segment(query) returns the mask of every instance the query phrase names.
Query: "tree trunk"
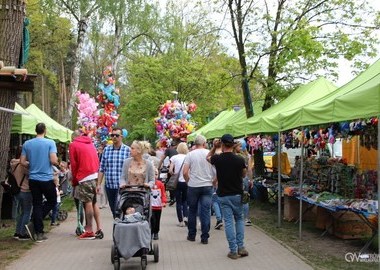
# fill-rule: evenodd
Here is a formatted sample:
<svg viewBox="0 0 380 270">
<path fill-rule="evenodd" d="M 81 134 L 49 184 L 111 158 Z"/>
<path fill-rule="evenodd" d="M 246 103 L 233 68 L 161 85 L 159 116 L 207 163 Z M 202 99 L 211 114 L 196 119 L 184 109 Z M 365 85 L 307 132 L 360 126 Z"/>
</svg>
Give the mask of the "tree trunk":
<svg viewBox="0 0 380 270">
<path fill-rule="evenodd" d="M 243 7 L 241 1 L 234 2 L 236 1 L 229 0 L 228 3 L 230 14 L 233 32 L 234 37 L 238 52 L 240 66 L 241 68 L 241 82 L 243 94 L 244 102 L 246 113 L 247 118 L 251 118 L 254 114 L 251 95 L 250 93 L 248 76 L 247 71 L 247 67 L 245 50 L 245 46 L 243 32 L 243 25 L 244 21 L 243 16 Z M 237 5 L 234 10 L 234 4 Z"/>
<path fill-rule="evenodd" d="M 116 18 L 115 20 L 115 39 L 113 47 L 112 60 L 112 69 L 116 80 L 117 69 L 118 67 L 119 56 L 121 45 L 121 28 L 122 26 Z"/>
<path fill-rule="evenodd" d="M 0 0 L 2 7 L 0 10 L 0 61 L 3 61 L 6 66 L 18 66 L 19 62 L 20 52 L 22 40 L 22 36 L 23 22 L 25 14 L 25 2 L 21 0 Z M 5 111 L 0 111 L 0 179 L 4 179 L 6 174 L 6 170 L 8 163 L 8 158 L 10 139 L 10 132 L 12 124 L 12 118 L 13 114 Z M 17 98 L 17 92 L 10 89 L 0 89 L 0 106 L 3 107 L 13 109 Z M 0 187 L 0 206 L 2 205 L 3 193 L 2 187 Z M 0 221 L 1 219 L 1 206 L 0 208 Z"/>
<path fill-rule="evenodd" d="M 89 17 L 85 17 L 78 22 L 78 35 L 76 49 L 75 47 L 73 70 L 70 85 L 70 94 L 69 92 L 70 99 L 68 103 L 67 113 L 63 119 L 63 123 L 67 128 L 72 128 L 72 118 L 73 110 L 75 107 L 76 96 L 75 94 L 79 87 L 79 83 L 81 67 L 82 57 L 82 51 L 84 44 L 85 36 L 86 34 Z"/>
</svg>

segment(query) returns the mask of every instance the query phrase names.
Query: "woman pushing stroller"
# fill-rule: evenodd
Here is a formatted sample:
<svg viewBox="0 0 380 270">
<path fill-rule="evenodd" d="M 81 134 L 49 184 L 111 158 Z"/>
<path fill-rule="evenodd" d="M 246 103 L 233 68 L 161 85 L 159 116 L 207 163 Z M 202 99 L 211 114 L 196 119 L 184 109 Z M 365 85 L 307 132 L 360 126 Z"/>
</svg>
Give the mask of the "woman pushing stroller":
<svg viewBox="0 0 380 270">
<path fill-rule="evenodd" d="M 154 188 L 155 180 L 155 168 L 151 161 L 143 158 L 143 154 L 148 152 L 150 147 L 150 143 L 143 141 L 134 141 L 131 145 L 130 157 L 125 160 L 123 165 L 122 172 L 119 184 L 120 188 L 120 198 L 117 211 L 122 215 L 115 219 L 113 233 L 113 245 L 111 251 L 111 260 L 114 264 L 115 269 L 120 269 L 120 257 L 127 259 L 131 257 L 141 257 L 141 264 L 144 270 L 147 263 L 147 255 L 154 254 L 156 263 L 158 260 L 158 244 L 152 245 L 150 221 L 151 211 L 150 194 L 150 190 L 140 189 L 140 187 L 144 187 L 150 189 Z"/>
<path fill-rule="evenodd" d="M 148 188 L 152 188 L 155 182 L 155 172 L 154 165 L 148 160 L 143 158 L 143 154 L 148 152 L 150 148 L 150 144 L 145 141 L 134 141 L 131 146 L 131 151 L 130 156 L 132 157 L 126 159 L 123 164 L 122 173 L 120 180 L 120 189 L 124 189 L 128 186 L 143 186 Z"/>
</svg>

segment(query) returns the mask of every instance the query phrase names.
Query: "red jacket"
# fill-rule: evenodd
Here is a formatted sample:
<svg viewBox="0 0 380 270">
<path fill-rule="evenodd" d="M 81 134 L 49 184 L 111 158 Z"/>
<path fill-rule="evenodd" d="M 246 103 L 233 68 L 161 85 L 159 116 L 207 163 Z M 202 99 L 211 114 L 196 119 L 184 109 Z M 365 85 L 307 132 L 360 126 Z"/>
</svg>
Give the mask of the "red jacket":
<svg viewBox="0 0 380 270">
<path fill-rule="evenodd" d="M 163 205 L 166 204 L 167 201 L 165 187 L 163 183 L 161 181 L 157 180 L 156 180 L 154 185 L 152 189 L 151 190 L 151 204 L 152 210 L 161 210 Z"/>
<path fill-rule="evenodd" d="M 78 182 L 88 176 L 95 173 L 99 171 L 99 160 L 96 148 L 93 144 L 91 138 L 87 136 L 81 136 L 76 138 L 75 138 L 73 142 L 69 145 L 69 150 L 70 160 L 72 175 L 72 185 L 74 186 L 78 185 Z"/>
</svg>

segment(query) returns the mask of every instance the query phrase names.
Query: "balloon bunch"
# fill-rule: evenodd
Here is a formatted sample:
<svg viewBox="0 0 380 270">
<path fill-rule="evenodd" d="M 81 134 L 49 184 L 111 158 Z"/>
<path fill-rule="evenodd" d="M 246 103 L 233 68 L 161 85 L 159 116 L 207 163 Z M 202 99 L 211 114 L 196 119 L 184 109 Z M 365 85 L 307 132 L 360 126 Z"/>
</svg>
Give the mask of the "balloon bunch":
<svg viewBox="0 0 380 270">
<path fill-rule="evenodd" d="M 95 135 L 96 134 L 98 118 L 98 107 L 97 109 L 98 104 L 89 94 L 83 91 L 77 91 L 76 94 L 78 101 L 76 105 L 78 112 L 78 119 L 76 123 L 79 127 L 79 129 L 82 133 Z"/>
<path fill-rule="evenodd" d="M 115 87 L 115 80 L 113 72 L 111 66 L 107 66 L 103 72 L 103 80 L 98 86 L 99 90 L 98 94 L 96 98 L 99 103 L 100 107 L 98 114 L 99 114 L 98 123 L 97 135 L 100 139 L 102 141 L 108 140 L 108 136 L 112 130 L 112 127 L 116 127 L 119 116 L 117 112 L 117 108 L 119 107 L 120 103 L 119 89 Z"/>
<path fill-rule="evenodd" d="M 195 111 L 197 107 L 195 103 L 186 104 L 185 102 L 180 102 L 177 100 L 167 100 L 164 104 L 160 105 L 158 114 L 159 116 L 154 119 L 156 130 L 156 134 L 158 137 L 160 142 L 169 141 L 173 139 L 179 140 L 186 141 L 186 137 L 194 130 L 195 124 L 191 120 L 191 113 Z"/>
</svg>

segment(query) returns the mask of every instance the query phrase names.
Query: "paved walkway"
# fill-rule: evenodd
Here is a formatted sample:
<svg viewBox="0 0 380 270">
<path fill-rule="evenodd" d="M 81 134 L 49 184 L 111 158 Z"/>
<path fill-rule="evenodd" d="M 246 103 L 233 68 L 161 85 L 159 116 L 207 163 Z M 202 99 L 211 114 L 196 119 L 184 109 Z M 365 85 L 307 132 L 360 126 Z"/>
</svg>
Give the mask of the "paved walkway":
<svg viewBox="0 0 380 270">
<path fill-rule="evenodd" d="M 198 236 L 195 243 L 186 240 L 187 228 L 176 226 L 175 207 L 168 207 L 163 210 L 161 225 L 160 240 L 158 240 L 160 257 L 158 263 L 153 263 L 153 256 L 148 256 L 148 264 L 147 269 L 174 270 L 196 270 L 248 269 L 272 270 L 287 269 L 313 269 L 289 250 L 255 227 L 246 227 L 245 240 L 249 256 L 235 260 L 227 259 L 228 248 L 223 229 L 219 231 L 212 228 L 208 245 L 201 244 Z M 76 212 L 70 213 L 68 219 L 59 226 L 55 228 L 48 234 L 49 240 L 42 243 L 35 243 L 32 249 L 27 252 L 24 256 L 5 269 L 11 270 L 32 269 L 44 270 L 87 269 L 98 270 L 113 269 L 110 259 L 112 240 L 112 218 L 109 209 L 101 209 L 101 216 L 104 226 L 105 237 L 101 240 L 78 240 L 75 235 L 76 221 Z M 140 269 L 140 258 L 132 258 L 127 260 L 121 259 L 121 269 L 127 270 Z M 216 218 L 212 217 L 212 225 Z"/>
</svg>

